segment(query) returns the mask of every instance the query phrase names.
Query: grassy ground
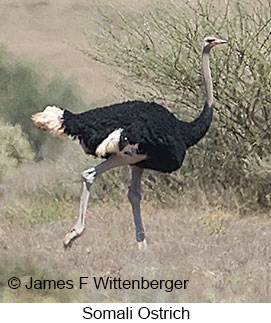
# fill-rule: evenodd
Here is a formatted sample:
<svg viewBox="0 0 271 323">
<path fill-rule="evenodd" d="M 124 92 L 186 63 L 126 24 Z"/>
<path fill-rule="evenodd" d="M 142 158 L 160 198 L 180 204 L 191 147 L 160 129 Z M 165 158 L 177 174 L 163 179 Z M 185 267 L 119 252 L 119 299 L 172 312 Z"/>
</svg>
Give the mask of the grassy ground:
<svg viewBox="0 0 271 323">
<path fill-rule="evenodd" d="M 267 302 L 271 301 L 270 288 L 270 245 L 271 229 L 270 216 L 266 214 L 242 217 L 234 210 L 224 210 L 208 203 L 205 194 L 199 190 L 188 190 L 180 192 L 174 203 L 166 203 L 166 194 L 161 195 L 163 203 L 156 199 L 155 188 L 144 186 L 142 206 L 142 214 L 148 241 L 148 250 L 138 250 L 135 240 L 134 226 L 130 206 L 126 197 L 129 180 L 124 168 L 120 175 L 117 183 L 112 180 L 117 178 L 112 172 L 101 178 L 93 185 L 92 196 L 87 215 L 87 227 L 82 237 L 75 241 L 71 249 L 63 250 L 63 238 L 74 223 L 77 212 L 81 186 L 79 178 L 82 170 L 96 161 L 88 158 L 78 159 L 82 154 L 79 145 L 68 141 L 59 159 L 22 165 L 11 177 L 2 184 L 0 242 L 0 302 L 161 302 Z M 25 284 L 32 277 L 39 279 L 72 280 L 77 283 L 80 276 L 99 277 L 111 276 L 126 279 L 138 279 L 142 276 L 146 279 L 189 279 L 188 289 L 169 293 L 164 291 L 96 290 L 92 284 L 83 289 L 61 290 L 27 290 L 23 288 L 12 290 L 7 287 L 7 280 L 13 276 L 18 276 Z M 156 176 L 156 172 L 146 172 L 143 177 Z"/>
<path fill-rule="evenodd" d="M 118 205 L 103 204 L 89 206 L 87 229 L 83 236 L 75 242 L 71 249 L 65 251 L 62 246 L 63 237 L 72 224 L 72 219 L 45 224 L 20 226 L 16 224 L 12 225 L 4 220 L 0 234 L 1 250 L 0 283 L 1 302 L 61 302 L 65 301 L 104 302 L 267 302 L 271 301 L 270 288 L 270 220 L 264 218 L 244 219 L 207 208 L 196 208 L 192 205 L 183 205 L 175 209 L 159 209 L 144 201 L 142 211 L 148 239 L 148 250 L 138 250 L 134 238 L 134 230 L 129 205 L 125 203 Z M 92 284 L 81 290 L 37 291 L 30 291 L 22 288 L 15 291 L 9 289 L 6 284 L 8 277 L 17 276 L 25 282 L 30 275 L 38 279 L 58 279 L 78 281 L 80 276 L 98 277 L 103 276 L 121 277 L 123 279 L 138 279 L 142 276 L 147 279 L 189 279 L 188 289 L 169 293 L 164 291 L 96 290 Z"/>
</svg>

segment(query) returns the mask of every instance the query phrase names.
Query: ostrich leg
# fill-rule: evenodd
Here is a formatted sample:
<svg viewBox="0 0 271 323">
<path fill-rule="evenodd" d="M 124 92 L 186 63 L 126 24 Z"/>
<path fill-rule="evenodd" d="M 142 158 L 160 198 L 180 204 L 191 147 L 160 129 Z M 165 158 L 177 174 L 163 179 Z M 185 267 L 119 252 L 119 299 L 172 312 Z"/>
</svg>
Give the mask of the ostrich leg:
<svg viewBox="0 0 271 323">
<path fill-rule="evenodd" d="M 96 171 L 95 172 L 95 167 L 92 168 L 88 170 L 87 170 L 82 173 L 83 183 L 83 188 L 80 199 L 80 203 L 78 217 L 76 222 L 71 231 L 66 234 L 64 241 L 64 247 L 70 247 L 72 243 L 73 240 L 78 237 L 82 234 L 85 228 L 85 223 L 87 208 L 90 192 L 90 187 L 93 183 L 95 179 Z M 92 182 L 90 178 L 90 177 L 92 173 Z M 88 178 L 84 175 L 89 175 Z"/>
<path fill-rule="evenodd" d="M 143 173 L 143 169 L 136 166 L 131 166 L 131 170 L 132 176 L 131 181 L 131 185 L 129 188 L 128 194 L 128 198 L 132 206 L 134 221 L 136 229 L 136 241 L 137 239 L 139 249 L 142 249 L 142 247 L 147 247 L 146 241 L 145 238 L 144 228 L 142 223 L 140 207 L 141 195 L 141 178 Z"/>
<path fill-rule="evenodd" d="M 66 235 L 64 241 L 64 247 L 68 247 L 72 245 L 73 240 L 80 236 L 83 232 L 85 228 L 85 224 L 87 208 L 90 192 L 90 188 L 98 176 L 107 171 L 113 168 L 136 163 L 146 159 L 146 155 L 141 155 L 133 153 L 126 154 L 119 154 L 111 155 L 107 160 L 96 166 L 86 170 L 82 173 L 83 183 L 83 189 L 81 194 L 80 201 L 79 211 L 76 223 L 70 231 Z"/>
</svg>

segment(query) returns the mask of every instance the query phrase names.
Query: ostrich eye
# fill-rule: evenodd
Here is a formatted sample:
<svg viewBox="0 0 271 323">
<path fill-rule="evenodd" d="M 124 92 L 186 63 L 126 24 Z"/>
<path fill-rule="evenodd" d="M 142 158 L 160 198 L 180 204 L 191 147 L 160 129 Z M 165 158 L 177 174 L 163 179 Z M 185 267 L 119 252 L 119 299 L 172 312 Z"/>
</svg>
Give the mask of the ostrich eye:
<svg viewBox="0 0 271 323">
<path fill-rule="evenodd" d="M 206 39 L 207 44 L 208 43 L 211 43 L 216 39 L 212 38 L 208 38 L 210 39 Z"/>
</svg>

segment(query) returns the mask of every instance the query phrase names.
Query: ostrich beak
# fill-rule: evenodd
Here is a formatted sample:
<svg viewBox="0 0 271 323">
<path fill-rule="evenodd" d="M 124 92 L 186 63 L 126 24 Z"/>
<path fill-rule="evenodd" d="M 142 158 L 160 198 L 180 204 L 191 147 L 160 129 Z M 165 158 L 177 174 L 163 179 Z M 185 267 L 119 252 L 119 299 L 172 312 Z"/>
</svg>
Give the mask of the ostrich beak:
<svg viewBox="0 0 271 323">
<path fill-rule="evenodd" d="M 214 44 L 215 45 L 224 44 L 228 42 L 229 41 L 221 39 L 217 39 L 213 42 Z"/>
</svg>

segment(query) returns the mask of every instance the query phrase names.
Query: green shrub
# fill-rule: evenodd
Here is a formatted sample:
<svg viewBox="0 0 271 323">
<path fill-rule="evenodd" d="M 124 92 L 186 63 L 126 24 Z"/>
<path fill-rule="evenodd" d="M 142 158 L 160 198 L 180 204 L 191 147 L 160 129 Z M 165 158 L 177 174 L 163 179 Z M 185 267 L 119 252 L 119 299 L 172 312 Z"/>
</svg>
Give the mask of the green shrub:
<svg viewBox="0 0 271 323">
<path fill-rule="evenodd" d="M 41 147 L 47 137 L 44 133 L 35 127 L 30 116 L 36 112 L 41 111 L 48 105 L 55 105 L 67 108 L 73 111 L 81 111 L 87 108 L 82 90 L 73 81 L 66 79 L 62 76 L 57 74 L 49 75 L 48 71 L 48 67 L 38 67 L 27 61 L 19 58 L 12 54 L 2 46 L 0 46 L 0 111 L 1 117 L 5 122 L 9 122 L 14 125 L 19 123 L 23 130 L 28 136 L 31 145 L 36 153 L 40 152 Z M 55 139 L 53 144 L 57 146 L 59 141 Z"/>
<path fill-rule="evenodd" d="M 42 303 L 69 302 L 80 301 L 80 297 L 74 289 L 55 289 L 51 288 L 41 289 L 27 289 L 23 287 L 13 290 L 8 287 L 8 279 L 14 276 L 20 278 L 22 285 L 28 284 L 31 276 L 35 280 L 63 280 L 65 281 L 74 279 L 70 273 L 60 272 L 60 270 L 52 269 L 52 267 L 47 264 L 39 262 L 38 264 L 32 261 L 27 257 L 17 256 L 16 260 L 13 260 L 12 257 L 7 258 L 3 257 L 0 264 L 0 303 L 7 302 L 7 303 L 18 302 L 31 303 L 38 302 Z"/>
<path fill-rule="evenodd" d="M 229 206 L 236 206 L 242 213 L 261 208 L 270 209 L 271 174 L 270 170 L 271 138 L 271 94 L 270 90 L 271 78 L 270 54 L 271 42 L 270 36 L 271 6 L 269 2 L 259 2 L 255 3 L 240 1 L 217 6 L 213 1 L 198 1 L 194 6 L 188 2 L 179 7 L 172 4 L 154 3 L 142 12 L 131 12 L 123 14 L 116 9 L 98 7 L 100 31 L 96 38 L 85 32 L 90 43 L 96 42 L 96 51 L 81 50 L 87 55 L 103 63 L 116 67 L 125 76 L 120 87 L 132 98 L 147 100 L 154 100 L 165 105 L 179 117 L 188 121 L 194 119 L 203 107 L 204 99 L 200 63 L 203 38 L 208 35 L 214 35 L 229 40 L 228 46 L 220 47 L 211 52 L 211 63 L 216 103 L 213 125 L 207 135 L 197 146 L 190 149 L 182 169 L 169 177 L 162 175 L 156 179 L 162 189 L 172 187 L 169 194 L 180 191 L 180 186 L 185 187 L 197 185 L 204 191 L 210 203 Z M 133 90 L 125 84 L 127 77 L 135 83 Z M 220 199 L 226 191 L 230 199 Z"/>
<path fill-rule="evenodd" d="M 33 159 L 34 155 L 31 149 L 30 145 L 26 136 L 21 129 L 20 125 L 13 126 L 9 124 L 5 124 L 4 122 L 0 120 L 0 173 L 0 182 L 4 179 L 10 176 L 11 172 L 15 170 L 19 164 L 21 164 Z"/>
</svg>

